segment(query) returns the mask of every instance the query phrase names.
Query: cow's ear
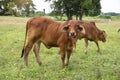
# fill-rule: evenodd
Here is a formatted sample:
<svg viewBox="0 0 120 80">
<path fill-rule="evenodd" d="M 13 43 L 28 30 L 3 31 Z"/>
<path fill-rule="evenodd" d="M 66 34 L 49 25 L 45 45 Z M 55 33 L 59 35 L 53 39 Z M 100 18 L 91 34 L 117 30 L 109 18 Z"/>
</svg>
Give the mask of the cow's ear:
<svg viewBox="0 0 120 80">
<path fill-rule="evenodd" d="M 107 35 L 105 31 L 103 30 L 99 32 L 99 35 L 105 35 L 103 36 L 107 37 Z"/>
<path fill-rule="evenodd" d="M 79 25 L 77 25 L 78 30 L 81 31 L 84 29 Z"/>
<path fill-rule="evenodd" d="M 62 32 L 67 32 L 69 28 L 68 24 L 67 26 L 63 27 Z"/>
<path fill-rule="evenodd" d="M 105 31 L 103 29 L 102 33 L 106 38 L 107 36 L 107 35 Z"/>
<path fill-rule="evenodd" d="M 101 32 L 100 30 L 100 35 L 106 34 L 105 33 L 105 31 L 103 29 Z"/>
<path fill-rule="evenodd" d="M 103 35 L 103 31 L 101 31 L 100 30 L 99 35 Z"/>
</svg>

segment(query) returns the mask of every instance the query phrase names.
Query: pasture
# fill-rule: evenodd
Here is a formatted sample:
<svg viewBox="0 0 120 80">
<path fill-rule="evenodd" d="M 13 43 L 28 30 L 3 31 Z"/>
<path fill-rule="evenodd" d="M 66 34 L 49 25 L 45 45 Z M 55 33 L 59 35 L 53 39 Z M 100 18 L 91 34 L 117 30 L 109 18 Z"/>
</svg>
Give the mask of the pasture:
<svg viewBox="0 0 120 80">
<path fill-rule="evenodd" d="M 58 48 L 47 49 L 44 45 L 41 45 L 41 49 L 40 51 L 42 62 L 43 64 L 39 67 L 37 63 L 32 50 L 30 53 L 29 58 L 29 66 L 27 67 L 23 65 L 23 58 L 20 58 L 21 54 L 21 51 L 23 47 L 24 41 L 25 32 L 26 26 L 25 28 L 26 22 L 29 18 L 10 17 L 0 16 L 0 80 L 120 80 L 120 32 L 118 33 L 117 31 L 120 27 L 120 21 L 118 20 L 107 21 L 107 22 L 103 20 L 103 21 L 97 23 L 98 28 L 106 31 L 108 36 L 107 37 L 107 42 L 105 43 L 99 42 L 100 47 L 101 51 L 100 53 L 97 53 L 95 43 L 91 42 L 89 42 L 88 50 L 88 54 L 86 56 L 84 53 L 84 40 L 78 40 L 77 45 L 76 52 L 72 54 L 71 58 L 70 59 L 70 65 L 66 68 L 62 69 L 61 66 L 61 59 L 59 54 L 58 53 Z"/>
</svg>

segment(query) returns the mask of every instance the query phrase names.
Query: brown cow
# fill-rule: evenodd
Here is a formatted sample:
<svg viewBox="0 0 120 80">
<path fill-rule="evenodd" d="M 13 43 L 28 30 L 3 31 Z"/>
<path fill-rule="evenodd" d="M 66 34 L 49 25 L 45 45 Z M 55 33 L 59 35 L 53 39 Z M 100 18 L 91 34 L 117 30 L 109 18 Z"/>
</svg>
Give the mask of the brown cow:
<svg viewBox="0 0 120 80">
<path fill-rule="evenodd" d="M 63 68 L 69 64 L 69 59 L 71 54 L 76 46 L 76 42 L 79 37 L 79 34 L 82 32 L 83 28 L 79 25 L 77 20 L 72 20 L 65 22 L 61 23 L 63 22 L 58 22 L 51 19 L 46 18 L 42 17 L 36 17 L 38 18 L 33 18 L 28 21 L 27 24 L 26 29 L 26 33 L 24 45 L 22 52 L 21 58 L 22 57 L 24 57 L 24 64 L 27 65 L 28 65 L 28 55 L 30 51 L 34 44 L 34 48 L 33 50 L 35 54 L 35 56 L 39 65 L 41 65 L 41 62 L 39 54 L 40 44 L 43 43 L 48 49 L 52 47 L 59 47 L 60 49 L 59 54 L 60 52 L 62 62 L 62 66 Z M 25 47 L 26 41 L 26 37 L 28 38 L 27 42 L 28 41 L 26 46 Z M 67 60 L 65 65 L 65 58 L 67 55 Z"/>
<path fill-rule="evenodd" d="M 103 30 L 98 29 L 96 26 L 95 22 L 84 22 L 80 21 L 81 26 L 83 26 L 85 30 L 85 34 L 80 34 L 80 39 L 83 38 L 84 38 L 85 42 L 85 53 L 87 53 L 88 45 L 88 40 L 93 41 L 96 43 L 97 47 L 97 51 L 100 52 L 100 50 L 99 46 L 98 41 L 106 42 L 106 32 Z"/>
</svg>

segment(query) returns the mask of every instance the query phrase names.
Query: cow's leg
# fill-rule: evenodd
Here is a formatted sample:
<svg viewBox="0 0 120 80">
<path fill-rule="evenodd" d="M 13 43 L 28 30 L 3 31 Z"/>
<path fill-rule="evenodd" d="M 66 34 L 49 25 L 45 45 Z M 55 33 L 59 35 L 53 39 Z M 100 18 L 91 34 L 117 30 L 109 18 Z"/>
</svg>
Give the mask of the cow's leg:
<svg viewBox="0 0 120 80">
<path fill-rule="evenodd" d="M 38 43 L 35 43 L 33 50 L 37 61 L 40 66 L 42 64 L 39 54 L 40 46 L 41 42 L 36 42 Z"/>
<path fill-rule="evenodd" d="M 70 57 L 72 52 L 72 50 L 67 50 L 67 57 L 66 64 L 64 65 L 68 66 Z"/>
<path fill-rule="evenodd" d="M 61 48 L 60 47 L 60 52 L 62 63 L 62 68 L 66 67 L 65 66 L 65 49 Z"/>
<path fill-rule="evenodd" d="M 88 48 L 88 39 L 84 39 L 85 43 L 85 52 L 84 50 L 85 54 L 87 54 Z"/>
<path fill-rule="evenodd" d="M 24 58 L 24 63 L 27 67 L 28 63 L 28 56 L 31 49 L 34 43 L 32 42 L 34 41 L 28 41 L 28 42 L 26 46 L 24 52 L 24 56 L 23 54 Z"/>
<path fill-rule="evenodd" d="M 97 52 L 101 52 L 100 51 L 99 45 L 97 41 L 95 41 L 95 42 L 97 46 Z"/>
</svg>

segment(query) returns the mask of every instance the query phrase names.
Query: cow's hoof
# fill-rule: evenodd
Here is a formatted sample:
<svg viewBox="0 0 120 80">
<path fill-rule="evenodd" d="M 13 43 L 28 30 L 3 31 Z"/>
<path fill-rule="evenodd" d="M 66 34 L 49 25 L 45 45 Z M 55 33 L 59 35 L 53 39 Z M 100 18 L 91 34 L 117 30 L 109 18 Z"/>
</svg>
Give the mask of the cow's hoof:
<svg viewBox="0 0 120 80">
<path fill-rule="evenodd" d="M 98 50 L 96 51 L 100 53 L 100 50 Z"/>
<path fill-rule="evenodd" d="M 65 65 L 62 65 L 62 69 L 66 68 L 65 67 Z"/>
<path fill-rule="evenodd" d="M 65 66 L 68 66 L 68 63 L 66 63 Z"/>
</svg>

